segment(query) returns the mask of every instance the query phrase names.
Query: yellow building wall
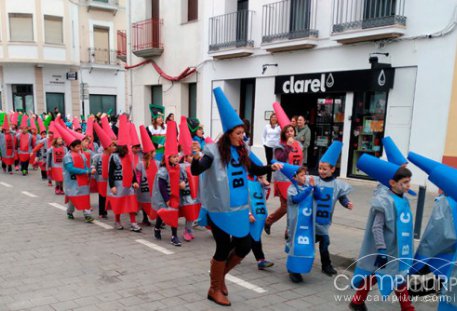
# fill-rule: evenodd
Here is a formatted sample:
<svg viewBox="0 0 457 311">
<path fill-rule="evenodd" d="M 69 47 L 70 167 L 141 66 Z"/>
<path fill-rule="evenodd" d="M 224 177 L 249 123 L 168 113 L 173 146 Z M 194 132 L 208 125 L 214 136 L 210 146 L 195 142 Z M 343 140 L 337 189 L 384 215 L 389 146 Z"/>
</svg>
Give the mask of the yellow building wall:
<svg viewBox="0 0 457 311">
<path fill-rule="evenodd" d="M 452 85 L 452 90 L 450 106 L 448 120 L 448 124 L 446 140 L 445 150 L 443 158 L 443 163 L 450 165 L 457 168 L 457 52 L 456 57 L 454 65 L 454 75 Z"/>
</svg>

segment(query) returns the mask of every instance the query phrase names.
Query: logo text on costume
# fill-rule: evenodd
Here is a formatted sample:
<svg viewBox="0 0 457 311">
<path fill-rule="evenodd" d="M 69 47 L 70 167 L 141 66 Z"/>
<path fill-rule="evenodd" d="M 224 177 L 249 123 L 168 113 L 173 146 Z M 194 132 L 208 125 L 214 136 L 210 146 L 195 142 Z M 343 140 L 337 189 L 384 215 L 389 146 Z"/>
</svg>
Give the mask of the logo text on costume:
<svg viewBox="0 0 457 311">
<path fill-rule="evenodd" d="M 290 93 L 306 93 L 310 92 L 314 93 L 321 92 L 326 92 L 326 84 L 330 89 L 334 84 L 334 79 L 332 74 L 330 73 L 326 81 L 326 74 L 322 73 L 320 79 L 315 79 L 295 80 L 295 76 L 290 76 L 290 80 L 283 83 L 283 92 L 287 94 Z"/>
</svg>

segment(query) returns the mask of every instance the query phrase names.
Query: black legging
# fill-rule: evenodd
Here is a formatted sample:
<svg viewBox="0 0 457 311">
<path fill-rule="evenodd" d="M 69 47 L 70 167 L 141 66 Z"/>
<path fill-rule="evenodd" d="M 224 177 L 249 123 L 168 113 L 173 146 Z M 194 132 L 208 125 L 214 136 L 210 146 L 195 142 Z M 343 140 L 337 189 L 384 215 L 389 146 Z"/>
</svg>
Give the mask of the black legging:
<svg viewBox="0 0 457 311">
<path fill-rule="evenodd" d="M 161 217 L 157 216 L 155 227 L 156 230 L 160 230 L 161 227 L 163 223 L 163 219 L 162 221 Z M 171 227 L 172 235 L 173 236 L 177 236 L 177 227 Z"/>
<path fill-rule="evenodd" d="M 273 148 L 269 147 L 264 145 L 266 158 L 267 162 L 267 164 L 272 164 L 271 162 L 273 158 Z M 272 174 L 270 171 L 268 174 L 267 172 L 267 178 L 268 182 L 271 182 Z"/>
<path fill-rule="evenodd" d="M 106 202 L 106 197 L 103 197 L 103 196 L 99 194 L 99 214 L 100 216 L 105 215 L 107 215 L 107 212 L 105 208 Z"/>
<path fill-rule="evenodd" d="M 211 227 L 211 230 L 216 243 L 216 250 L 212 258 L 217 261 L 225 261 L 228 257 L 231 250 L 234 249 L 235 253 L 238 257 L 244 258 L 249 252 L 251 248 L 251 239 L 249 233 L 246 237 L 239 238 L 231 236 L 227 233 L 221 229 L 211 221 L 210 217 L 208 215 L 208 223 Z"/>
<path fill-rule="evenodd" d="M 257 241 L 255 241 L 251 236 L 251 243 L 252 251 L 257 261 L 264 260 L 265 258 L 262 247 L 262 243 L 261 240 Z"/>
</svg>

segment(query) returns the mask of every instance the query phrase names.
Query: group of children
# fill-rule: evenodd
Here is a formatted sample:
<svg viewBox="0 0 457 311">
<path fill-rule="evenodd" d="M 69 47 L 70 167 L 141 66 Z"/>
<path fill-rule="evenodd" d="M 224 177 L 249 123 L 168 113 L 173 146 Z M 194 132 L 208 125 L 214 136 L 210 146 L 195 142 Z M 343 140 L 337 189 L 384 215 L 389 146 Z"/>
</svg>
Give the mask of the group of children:
<svg viewBox="0 0 457 311">
<path fill-rule="evenodd" d="M 105 115 L 99 120 L 89 116 L 86 123 L 86 130 L 83 134 L 80 123 L 75 117 L 71 130 L 59 115 L 52 121 L 36 116 L 30 117 L 16 113 L 4 114 L 0 142 L 2 166 L 5 173 L 13 174 L 13 166 L 27 176 L 29 164 L 40 167 L 42 180 L 47 180 L 49 187 L 54 182 L 56 195 L 65 195 L 68 219 L 74 219 L 75 209 L 83 212 L 85 221 L 91 223 L 94 219 L 91 211 L 90 192 L 98 192 L 99 217 L 107 219 L 107 210 L 113 210 L 116 230 L 122 230 L 121 214 L 129 214 L 131 231 L 139 233 L 142 229 L 135 220 L 140 211 L 143 216 L 143 225 L 151 225 L 150 220 L 155 220 L 154 237 L 160 241 L 164 224 L 171 227 L 171 245 L 181 246 L 178 230 L 178 219 L 183 216 L 186 221 L 182 237 L 188 242 L 195 238 L 192 229 L 193 224 L 198 218 L 200 226 L 207 225 L 205 210 L 199 200 L 199 182 L 203 176 L 193 176 L 190 171 L 194 150 L 202 150 L 213 141 L 203 138 L 203 129 L 198 119 L 182 117 L 179 128 L 174 120 L 163 123 L 163 107 L 150 105 L 153 123 L 149 128 L 139 126 L 140 137 L 126 115 L 119 115 L 119 130 L 116 136 Z M 407 158 L 430 175 L 430 179 L 444 192 L 439 200 L 415 257 L 425 264 L 414 266 L 413 227 L 412 214 L 406 194 L 410 191 L 411 171 L 406 168 L 407 161 L 387 136 L 383 141 L 388 161 L 364 154 L 357 163 L 358 168 L 380 183 L 373 195 L 364 238 L 354 274 L 355 294 L 350 305 L 351 310 L 366 310 L 365 300 L 372 286 L 377 282 L 381 293 L 388 296 L 393 290 L 399 298 L 402 310 L 414 310 L 406 284 L 408 275 L 415 273 L 437 272 L 449 276 L 457 275 L 455 267 L 435 269 L 436 264 L 430 257 L 456 261 L 457 229 L 456 225 L 457 170 L 413 153 Z M 330 240 L 329 233 L 333 212 L 337 202 L 350 210 L 354 207 L 348 196 L 352 189 L 349 185 L 333 176 L 342 147 L 341 142 L 334 141 L 320 160 L 317 176 L 309 176 L 304 166 L 296 165 L 297 154 L 292 151 L 276 175 L 275 182 L 276 192 L 287 203 L 286 265 L 292 282 L 302 282 L 302 274 L 310 273 L 314 260 L 314 244 L 318 242 L 323 273 L 331 276 L 337 273 L 331 263 L 329 250 Z M 264 257 L 260 240 L 261 233 L 267 218 L 265 192 L 257 178 L 249 176 L 249 193 L 252 246 Z M 286 128 L 289 122 L 279 104 L 274 105 L 281 127 Z M 454 310 L 457 303 L 442 302 L 439 310 Z M 249 155 L 253 163 L 261 163 L 251 151 Z M 453 295 L 452 288 L 445 295 Z M 440 217 L 445 214 L 453 217 Z"/>
</svg>

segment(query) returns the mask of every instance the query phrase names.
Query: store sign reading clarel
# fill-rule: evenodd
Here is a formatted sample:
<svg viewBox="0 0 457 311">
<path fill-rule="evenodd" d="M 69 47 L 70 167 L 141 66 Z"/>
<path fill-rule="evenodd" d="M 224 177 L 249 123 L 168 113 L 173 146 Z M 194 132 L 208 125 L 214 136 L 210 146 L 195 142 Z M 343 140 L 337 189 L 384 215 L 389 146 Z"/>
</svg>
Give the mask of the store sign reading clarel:
<svg viewBox="0 0 457 311">
<path fill-rule="evenodd" d="M 338 92 L 345 91 L 387 91 L 393 87 L 395 68 L 383 68 L 381 69 L 346 71 L 298 75 L 284 76 L 277 76 L 275 80 L 275 94 L 290 94 L 313 93 Z"/>
</svg>

